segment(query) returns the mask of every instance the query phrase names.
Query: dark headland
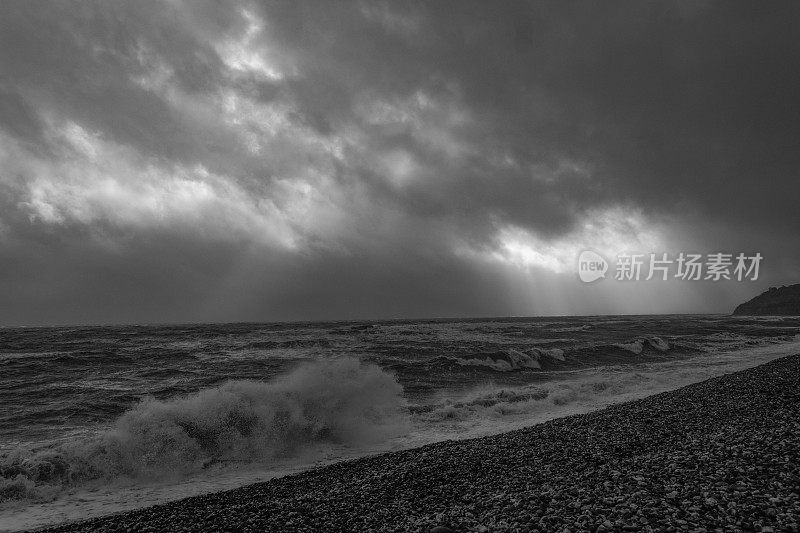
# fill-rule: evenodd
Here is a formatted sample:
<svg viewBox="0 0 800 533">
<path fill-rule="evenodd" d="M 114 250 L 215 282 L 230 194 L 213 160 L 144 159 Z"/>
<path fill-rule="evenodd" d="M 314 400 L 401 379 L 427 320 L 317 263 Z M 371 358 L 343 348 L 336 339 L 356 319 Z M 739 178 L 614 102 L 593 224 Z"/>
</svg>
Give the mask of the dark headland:
<svg viewBox="0 0 800 533">
<path fill-rule="evenodd" d="M 757 316 L 761 315 L 788 316 L 800 316 L 800 283 L 788 286 L 783 286 L 779 288 L 773 287 L 752 299 L 737 306 L 733 313 L 735 315 L 742 315 Z"/>
<path fill-rule="evenodd" d="M 340 532 L 517 531 L 798 531 L 800 504 L 800 356 L 790 356 L 748 370 L 583 415 L 564 418 L 504 434 L 472 440 L 442 442 L 420 448 L 354 460 L 250 486 L 57 527 L 49 531 L 277 531 Z"/>
</svg>

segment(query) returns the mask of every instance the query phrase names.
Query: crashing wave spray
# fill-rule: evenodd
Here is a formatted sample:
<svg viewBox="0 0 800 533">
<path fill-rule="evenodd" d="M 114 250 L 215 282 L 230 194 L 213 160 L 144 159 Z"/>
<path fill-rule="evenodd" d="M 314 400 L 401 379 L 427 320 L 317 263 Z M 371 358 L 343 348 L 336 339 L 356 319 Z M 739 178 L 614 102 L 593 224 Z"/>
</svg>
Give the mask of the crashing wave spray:
<svg viewBox="0 0 800 533">
<path fill-rule="evenodd" d="M 145 399 L 118 418 L 113 427 L 94 436 L 36 451 L 20 448 L 0 458 L 0 500 L 49 497 L 58 493 L 65 486 L 95 479 L 111 479 L 123 476 L 154 479 L 196 472 L 215 462 L 264 460 L 301 454 L 310 444 L 329 443 L 356 447 L 378 443 L 407 431 L 407 413 L 402 387 L 393 376 L 375 365 L 362 364 L 356 359 L 344 358 L 306 364 L 270 382 L 233 381 L 183 397 L 165 400 Z"/>
</svg>

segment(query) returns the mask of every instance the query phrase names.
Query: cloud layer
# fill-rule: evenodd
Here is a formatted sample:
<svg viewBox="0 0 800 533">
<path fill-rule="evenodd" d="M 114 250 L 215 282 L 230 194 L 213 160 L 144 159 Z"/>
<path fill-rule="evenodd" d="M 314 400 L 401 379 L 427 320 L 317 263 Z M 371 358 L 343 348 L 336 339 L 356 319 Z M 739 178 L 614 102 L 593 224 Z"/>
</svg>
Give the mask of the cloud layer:
<svg viewBox="0 0 800 533">
<path fill-rule="evenodd" d="M 174 2 L 9 2 L 0 6 L 0 188 L 0 323 L 141 322 L 215 320 L 269 320 L 367 317 L 656 312 L 727 312 L 734 303 L 770 285 L 798 281 L 800 252 L 797 247 L 800 152 L 800 45 L 796 38 L 799 7 L 792 3 L 641 2 L 539 4 L 534 2 Z M 762 279 L 752 284 L 662 283 L 581 285 L 574 273 L 574 260 L 585 247 L 602 252 L 759 251 L 766 256 Z"/>
</svg>

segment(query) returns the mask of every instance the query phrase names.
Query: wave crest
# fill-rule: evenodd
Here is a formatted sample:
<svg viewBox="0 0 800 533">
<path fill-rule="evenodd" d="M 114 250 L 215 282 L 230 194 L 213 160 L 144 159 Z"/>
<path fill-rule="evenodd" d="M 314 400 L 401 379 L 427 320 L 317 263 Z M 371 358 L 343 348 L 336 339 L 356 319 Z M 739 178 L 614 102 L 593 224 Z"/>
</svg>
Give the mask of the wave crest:
<svg viewBox="0 0 800 533">
<path fill-rule="evenodd" d="M 407 430 L 406 406 L 402 388 L 393 375 L 374 365 L 361 364 L 358 360 L 347 358 L 306 364 L 271 382 L 233 381 L 183 397 L 165 400 L 145 399 L 118 418 L 113 427 L 94 436 L 38 450 L 20 448 L 0 458 L 0 500 L 48 497 L 58 493 L 64 486 L 100 478 L 132 477 L 158 478 L 195 472 L 215 462 L 236 461 L 255 461 L 301 454 L 310 444 L 327 443 L 355 446 L 377 443 Z"/>
<path fill-rule="evenodd" d="M 613 344 L 613 346 L 630 352 L 638 356 L 647 346 L 651 347 L 659 352 L 664 352 L 669 350 L 670 346 L 668 342 L 662 338 L 653 336 L 654 337 L 639 337 L 628 343 L 619 343 Z"/>
<path fill-rule="evenodd" d="M 462 366 L 470 366 L 485 367 L 496 371 L 507 372 L 526 369 L 542 369 L 542 361 L 551 360 L 565 362 L 564 351 L 558 348 L 546 349 L 534 347 L 523 350 L 509 349 L 507 351 L 466 358 L 455 358 L 451 360 Z"/>
</svg>

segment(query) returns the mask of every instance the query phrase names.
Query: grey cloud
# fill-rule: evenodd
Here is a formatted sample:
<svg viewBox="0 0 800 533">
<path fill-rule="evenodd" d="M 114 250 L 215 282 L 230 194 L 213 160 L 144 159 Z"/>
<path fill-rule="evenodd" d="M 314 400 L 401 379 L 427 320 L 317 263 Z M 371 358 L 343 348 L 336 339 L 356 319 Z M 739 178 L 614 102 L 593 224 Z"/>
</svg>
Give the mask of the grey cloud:
<svg viewBox="0 0 800 533">
<path fill-rule="evenodd" d="M 508 285 L 528 279 L 454 252 L 461 245 L 488 252 L 500 245 L 497 234 L 510 226 L 555 243 L 581 230 L 593 214 L 622 206 L 666 227 L 670 244 L 769 250 L 774 269 L 765 283 L 796 275 L 800 251 L 786 243 L 800 228 L 797 170 L 800 166 L 800 46 L 796 38 L 799 7 L 794 3 L 686 2 L 326 2 L 188 3 L 138 2 L 53 3 L 11 1 L 0 7 L 0 128 L 24 160 L 2 175 L 2 284 L 13 296 L 0 314 L 1 322 L 119 321 L 166 320 L 320 318 L 367 316 L 501 314 L 524 309 Z M 149 187 L 170 203 L 183 189 L 170 173 L 202 166 L 232 198 L 220 220 L 284 220 L 300 245 L 293 251 L 253 242 L 253 232 L 230 231 L 230 239 L 206 238 L 197 227 L 175 224 L 142 199 L 132 225 L 112 220 L 110 209 L 91 211 L 78 199 L 82 173 L 95 177 L 108 172 L 117 197 Z M 66 158 L 57 136 L 70 121 L 126 154 L 118 164 Z M 247 49 L 238 70 L 220 47 L 229 41 L 239 45 L 255 21 L 263 25 L 249 44 L 275 65 L 248 64 Z M 30 191 L 38 178 L 44 195 L 73 217 L 49 225 L 31 207 Z M 568 312 L 598 307 L 574 292 L 573 281 L 555 277 L 575 303 Z M 710 288 L 711 309 L 721 310 L 731 303 Z M 545 313 L 562 307 L 533 302 L 527 309 Z M 368 117 L 370 106 L 386 106 L 384 118 Z M 92 202 L 108 202 L 108 191 L 95 188 Z M 45 186 L 73 181 L 68 193 Z M 200 173 L 191 178 L 198 186 L 212 183 Z M 230 202 L 250 194 L 241 211 Z M 272 202 L 280 213 L 260 218 Z"/>
</svg>

